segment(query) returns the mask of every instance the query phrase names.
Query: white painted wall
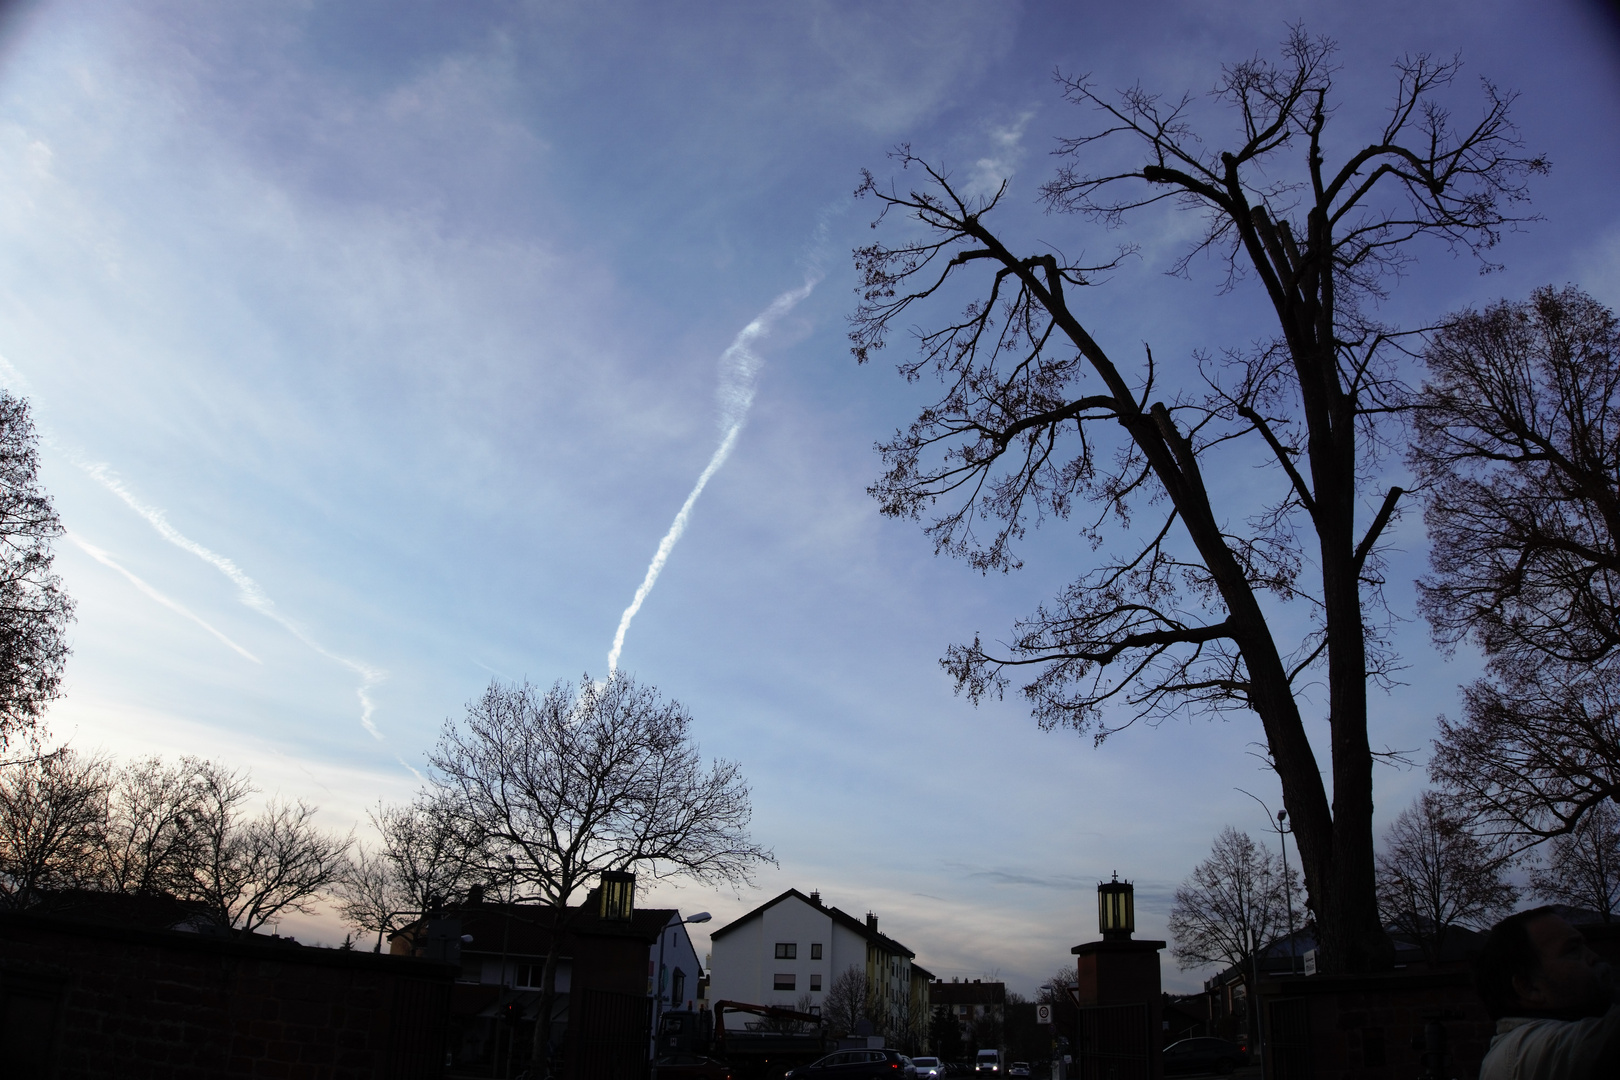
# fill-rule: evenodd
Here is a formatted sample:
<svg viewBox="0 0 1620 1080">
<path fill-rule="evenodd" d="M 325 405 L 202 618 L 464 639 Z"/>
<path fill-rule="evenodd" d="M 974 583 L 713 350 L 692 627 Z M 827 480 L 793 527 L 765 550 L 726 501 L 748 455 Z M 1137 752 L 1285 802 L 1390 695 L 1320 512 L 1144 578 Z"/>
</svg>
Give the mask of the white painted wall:
<svg viewBox="0 0 1620 1080">
<path fill-rule="evenodd" d="M 660 942 L 649 947 L 648 976 L 648 993 L 657 995 L 661 1003 L 661 1011 L 675 1011 L 695 1009 L 699 977 L 702 973 L 700 963 L 686 926 L 680 921 L 682 917 L 677 911 L 662 933 L 662 948 L 663 964 L 667 974 L 660 987 L 658 969 L 660 954 Z M 684 991 L 679 1001 L 670 996 L 674 982 L 674 974 L 678 970 L 684 973 Z"/>
</svg>

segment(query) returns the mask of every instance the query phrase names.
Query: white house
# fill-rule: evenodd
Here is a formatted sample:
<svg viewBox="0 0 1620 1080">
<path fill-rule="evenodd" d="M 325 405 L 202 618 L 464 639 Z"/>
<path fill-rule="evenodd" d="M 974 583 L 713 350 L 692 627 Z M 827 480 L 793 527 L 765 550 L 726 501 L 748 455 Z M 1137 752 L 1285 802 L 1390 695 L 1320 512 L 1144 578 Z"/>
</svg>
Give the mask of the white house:
<svg viewBox="0 0 1620 1080">
<path fill-rule="evenodd" d="M 913 950 L 877 931 L 878 917 L 868 912 L 864 922 L 837 908 L 824 905 L 817 891 L 808 895 L 790 889 L 711 934 L 709 998 L 797 1008 L 803 1003 L 818 1013 L 833 980 L 852 967 L 864 973 L 873 1003 L 888 1017 L 890 1032 L 904 1031 L 910 1013 Z"/>
<path fill-rule="evenodd" d="M 699 982 L 702 972 L 696 952 L 679 911 L 672 910 L 658 941 L 649 948 L 648 991 L 657 1001 L 656 1013 L 695 1009 Z"/>
</svg>

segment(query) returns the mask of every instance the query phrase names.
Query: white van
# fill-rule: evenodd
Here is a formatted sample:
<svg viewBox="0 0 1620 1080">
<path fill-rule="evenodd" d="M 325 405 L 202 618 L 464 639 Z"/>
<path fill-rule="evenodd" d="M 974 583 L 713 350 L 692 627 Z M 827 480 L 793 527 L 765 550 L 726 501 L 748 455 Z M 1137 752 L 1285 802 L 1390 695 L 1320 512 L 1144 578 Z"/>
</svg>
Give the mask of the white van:
<svg viewBox="0 0 1620 1080">
<path fill-rule="evenodd" d="M 1003 1071 L 1000 1051 L 996 1049 L 982 1049 L 977 1052 L 975 1063 L 975 1074 L 999 1074 Z"/>
</svg>

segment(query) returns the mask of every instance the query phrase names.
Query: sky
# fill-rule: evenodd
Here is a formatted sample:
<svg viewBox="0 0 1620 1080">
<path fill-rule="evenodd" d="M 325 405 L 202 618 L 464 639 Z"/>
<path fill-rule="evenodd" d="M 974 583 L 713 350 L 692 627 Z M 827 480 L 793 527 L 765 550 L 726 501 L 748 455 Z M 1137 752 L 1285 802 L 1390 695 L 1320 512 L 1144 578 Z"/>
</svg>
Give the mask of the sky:
<svg viewBox="0 0 1620 1080">
<path fill-rule="evenodd" d="M 1089 72 L 1099 86 L 1206 92 L 1226 63 L 1273 52 L 1293 21 L 1338 41 L 1341 131 L 1377 123 L 1401 53 L 1460 54 L 1466 68 L 1449 99 L 1461 117 L 1478 111 L 1480 77 L 1513 91 L 1525 144 L 1554 163 L 1532 188 L 1537 221 L 1504 236 L 1495 275 L 1431 246 L 1379 312 L 1404 325 L 1570 281 L 1620 306 L 1620 24 L 1598 3 L 1429 2 L 859 3 L 274 2 L 43 0 L 7 8 L 0 24 L 0 383 L 30 400 L 41 436 L 42 475 L 67 531 L 56 564 L 78 608 L 64 696 L 49 714 L 54 737 L 119 756 L 205 754 L 251 770 L 262 792 L 318 802 L 325 825 L 363 837 L 366 808 L 411 797 L 436 734 L 493 680 L 602 678 L 610 662 L 688 706 L 703 753 L 740 762 L 752 788 L 754 834 L 779 860 L 739 890 L 654 882 L 640 901 L 713 912 L 716 928 L 790 886 L 880 922 L 937 976 L 1002 979 L 1026 995 L 1096 935 L 1094 885 L 1114 873 L 1137 883 L 1138 936 L 1163 937 L 1171 895 L 1227 823 L 1265 836 L 1278 788 L 1253 751 L 1260 731 L 1245 718 L 1140 724 L 1106 741 L 1040 731 L 1017 698 L 976 706 L 957 696 L 937 661 L 952 642 L 1002 635 L 1094 558 L 1070 522 L 1049 522 L 1025 541 L 1022 571 L 984 576 L 934 551 L 915 523 L 883 519 L 865 490 L 881 467 L 872 447 L 932 399 L 894 374 L 904 343 L 862 368 L 848 354 L 854 246 L 870 242 L 873 206 L 851 199 L 863 167 L 888 177 L 902 141 L 978 186 L 1009 183 L 999 227 L 1022 246 L 1104 251 L 1126 238 L 1141 248 L 1089 302 L 1094 335 L 1119 353 L 1147 345 L 1181 375 L 1194 351 L 1240 347 L 1269 332 L 1252 282 L 1223 295 L 1216 266 L 1164 274 L 1196 224 L 1185 215 L 1152 215 L 1116 235 L 1038 206 L 1056 139 L 1096 123 L 1062 99 L 1052 74 Z M 1413 610 L 1411 582 L 1425 566 L 1421 521 L 1411 513 L 1391 533 L 1390 587 L 1404 685 L 1372 699 L 1373 743 L 1424 752 L 1478 659 L 1437 653 Z M 1423 769 L 1379 768 L 1376 790 L 1380 830 L 1424 788 Z M 344 930 L 324 915 L 284 919 L 281 932 L 331 944 Z M 1206 973 L 1165 958 L 1165 986 L 1192 989 Z M 1230 119 L 1204 105 L 1208 131 L 1225 135 Z"/>
</svg>

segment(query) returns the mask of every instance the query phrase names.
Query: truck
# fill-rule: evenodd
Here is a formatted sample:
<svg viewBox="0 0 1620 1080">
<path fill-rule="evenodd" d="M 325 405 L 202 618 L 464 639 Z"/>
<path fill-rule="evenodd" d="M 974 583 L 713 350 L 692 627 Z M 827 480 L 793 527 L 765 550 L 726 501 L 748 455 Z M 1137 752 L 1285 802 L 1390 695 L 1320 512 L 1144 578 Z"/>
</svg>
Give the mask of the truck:
<svg viewBox="0 0 1620 1080">
<path fill-rule="evenodd" d="M 820 1016 L 781 1007 L 721 1000 L 709 1011 L 674 1011 L 663 1014 L 657 1034 L 655 1060 L 672 1054 L 695 1054 L 714 1058 L 728 1066 L 736 1080 L 779 1080 L 790 1068 L 816 1060 L 832 1050 Z M 737 1013 L 756 1015 L 759 1020 L 738 1020 Z"/>
</svg>

